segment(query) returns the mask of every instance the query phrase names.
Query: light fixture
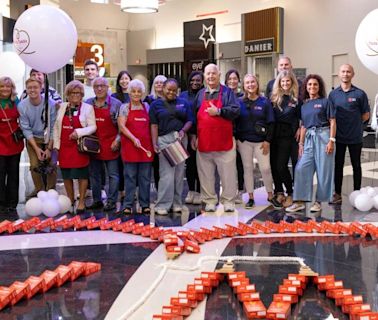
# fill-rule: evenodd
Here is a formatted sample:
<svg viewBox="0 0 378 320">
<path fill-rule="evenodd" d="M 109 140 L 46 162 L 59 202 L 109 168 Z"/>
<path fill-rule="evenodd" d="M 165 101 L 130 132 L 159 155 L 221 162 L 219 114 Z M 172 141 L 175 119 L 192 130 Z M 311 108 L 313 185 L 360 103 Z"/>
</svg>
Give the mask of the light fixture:
<svg viewBox="0 0 378 320">
<path fill-rule="evenodd" d="M 158 11 L 158 0 L 121 0 L 121 11 L 132 13 L 154 13 Z"/>
</svg>

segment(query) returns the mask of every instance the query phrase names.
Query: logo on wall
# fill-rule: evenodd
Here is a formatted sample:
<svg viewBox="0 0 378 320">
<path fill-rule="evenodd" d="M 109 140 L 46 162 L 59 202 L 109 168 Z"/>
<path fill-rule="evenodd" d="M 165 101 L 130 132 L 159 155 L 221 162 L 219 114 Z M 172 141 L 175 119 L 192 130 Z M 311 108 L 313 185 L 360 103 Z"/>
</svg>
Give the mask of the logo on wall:
<svg viewBox="0 0 378 320">
<path fill-rule="evenodd" d="M 37 51 L 28 52 L 26 51 L 30 45 L 30 37 L 27 31 L 23 30 L 14 29 L 14 46 L 16 49 L 19 55 L 24 54 L 32 54 L 36 52 Z"/>
<path fill-rule="evenodd" d="M 199 38 L 199 39 L 203 41 L 205 48 L 207 49 L 209 42 L 215 42 L 215 37 L 214 39 L 213 33 L 212 35 L 214 25 L 210 25 L 208 28 L 205 24 L 202 24 L 202 33 Z"/>
</svg>

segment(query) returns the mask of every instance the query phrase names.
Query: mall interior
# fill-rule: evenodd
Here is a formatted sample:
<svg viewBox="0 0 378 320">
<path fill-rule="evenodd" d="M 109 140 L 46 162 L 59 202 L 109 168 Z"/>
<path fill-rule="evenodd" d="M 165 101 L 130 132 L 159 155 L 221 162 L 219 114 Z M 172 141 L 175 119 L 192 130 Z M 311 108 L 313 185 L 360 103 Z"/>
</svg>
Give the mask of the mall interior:
<svg viewBox="0 0 378 320">
<path fill-rule="evenodd" d="M 350 204 L 349 196 L 353 190 L 353 172 L 350 158 L 347 152 L 343 173 L 342 204 L 323 203 L 322 211 L 286 213 L 284 209 L 276 209 L 268 202 L 258 163 L 254 163 L 255 207 L 248 209 L 237 203 L 235 212 L 225 212 L 219 203 L 215 212 L 205 212 L 202 205 L 185 204 L 180 212 L 170 212 L 166 215 L 121 214 L 122 199 L 118 199 L 116 210 L 108 211 L 87 209 L 82 215 L 60 214 L 53 219 L 73 222 L 54 227 L 54 222 L 36 228 L 25 210 L 26 196 L 34 189 L 26 147 L 20 156 L 19 202 L 16 212 L 0 212 L 0 319 L 34 320 L 47 319 L 61 320 L 100 319 L 112 320 L 177 319 L 199 320 L 274 319 L 328 320 L 335 319 L 378 319 L 378 230 L 378 207 L 367 211 L 359 211 Z M 373 110 L 378 92 L 378 59 L 374 67 L 367 67 L 358 54 L 356 33 L 364 17 L 378 8 L 376 0 L 253 0 L 159 0 L 156 13 L 132 13 L 121 10 L 125 1 L 115 0 L 0 0 L 0 52 L 16 52 L 13 42 L 13 30 L 23 12 L 36 6 L 43 5 L 61 9 L 71 18 L 76 27 L 78 39 L 76 53 L 62 68 L 48 74 L 49 83 L 64 99 L 65 85 L 74 79 L 84 81 L 84 63 L 86 59 L 95 59 L 114 93 L 118 73 L 123 69 L 143 82 L 149 93 L 154 77 L 160 74 L 176 79 L 180 90 L 188 90 L 187 76 L 192 71 L 203 71 L 206 64 L 215 63 L 220 71 L 222 84 L 227 70 L 234 68 L 243 76 L 248 73 L 256 75 L 263 95 L 268 82 L 277 75 L 277 63 L 281 56 L 290 57 L 296 78 L 303 80 L 309 74 L 319 74 L 324 80 L 327 94 L 341 83 L 338 74 L 340 65 L 349 64 L 354 68 L 353 84 L 366 92 L 371 110 L 369 118 L 375 117 Z M 26 291 L 17 291 L 11 300 L 5 292 L 17 281 L 22 281 L 62 265 L 69 265 L 72 261 L 101 263 L 101 270 L 37 293 L 27 298 Z M 368 123 L 364 128 L 361 159 L 362 187 L 378 187 L 378 164 L 375 132 Z M 254 288 L 245 292 L 250 298 L 237 293 L 238 287 L 232 284 L 232 275 Z M 22 93 L 31 68 L 27 65 L 23 77 L 16 79 L 17 92 Z M 370 26 L 375 32 L 371 56 L 378 56 L 378 24 Z M 223 282 L 215 271 L 227 267 L 233 269 Z M 101 219 L 116 222 L 108 227 L 88 226 Z M 65 194 L 62 176 L 58 173 L 56 189 L 59 194 Z M 166 251 L 170 240 L 179 248 L 178 254 Z M 151 209 L 157 197 L 155 185 L 151 182 Z M 333 287 L 325 291 L 319 283 L 325 274 L 326 284 Z M 295 286 L 293 278 L 305 275 L 306 280 Z M 286 293 L 282 287 L 302 291 L 298 294 Z M 205 277 L 217 277 L 210 286 L 204 282 Z M 204 290 L 188 289 L 190 284 L 203 286 Z M 339 299 L 330 298 L 330 291 L 340 293 Z M 185 179 L 182 197 L 186 197 L 188 187 Z M 363 232 L 366 224 L 374 231 Z M 191 240 L 196 248 L 187 249 Z M 248 200 L 248 193 L 243 193 L 243 201 Z M 89 204 L 93 201 L 89 196 L 85 201 Z M 37 18 L 29 24 L 39 24 Z M 253 293 L 259 293 L 258 298 L 252 298 Z M 41 214 L 39 220 L 49 219 Z M 140 0 L 133 3 L 151 2 Z"/>
</svg>

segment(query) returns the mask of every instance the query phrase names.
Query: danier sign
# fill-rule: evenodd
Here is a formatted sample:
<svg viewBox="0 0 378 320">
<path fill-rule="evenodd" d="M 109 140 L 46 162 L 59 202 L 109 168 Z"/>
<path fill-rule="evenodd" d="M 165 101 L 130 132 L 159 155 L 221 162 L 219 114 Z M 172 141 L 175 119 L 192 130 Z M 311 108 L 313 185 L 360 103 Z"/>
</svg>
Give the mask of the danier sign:
<svg viewBox="0 0 378 320">
<path fill-rule="evenodd" d="M 267 53 L 271 53 L 275 51 L 274 42 L 274 38 L 270 38 L 268 39 L 254 40 L 246 41 L 244 47 L 244 53 L 247 54 L 256 54 Z"/>
</svg>

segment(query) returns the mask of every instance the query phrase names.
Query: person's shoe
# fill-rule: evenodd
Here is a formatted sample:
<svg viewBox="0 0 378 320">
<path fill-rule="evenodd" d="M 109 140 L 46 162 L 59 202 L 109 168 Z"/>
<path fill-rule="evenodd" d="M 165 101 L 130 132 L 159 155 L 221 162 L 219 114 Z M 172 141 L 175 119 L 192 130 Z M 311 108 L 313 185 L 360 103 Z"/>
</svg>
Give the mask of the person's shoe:
<svg viewBox="0 0 378 320">
<path fill-rule="evenodd" d="M 92 205 L 88 206 L 87 209 L 91 210 L 102 209 L 104 206 L 102 202 L 100 201 L 95 201 L 97 202 L 93 202 Z"/>
<path fill-rule="evenodd" d="M 245 204 L 245 208 L 248 209 L 252 209 L 255 205 L 254 199 L 249 199 L 247 203 Z"/>
<path fill-rule="evenodd" d="M 283 207 L 287 208 L 293 205 L 293 199 L 291 195 L 288 195 L 285 200 L 282 204 Z"/>
<path fill-rule="evenodd" d="M 294 203 L 290 206 L 285 209 L 286 212 L 295 212 L 300 211 L 305 209 L 305 206 L 303 202 L 296 202 Z"/>
<path fill-rule="evenodd" d="M 174 213 L 178 213 L 182 212 L 182 207 L 177 205 L 173 205 L 172 210 Z"/>
<path fill-rule="evenodd" d="M 200 194 L 201 193 L 195 192 L 193 200 L 193 205 L 200 205 L 202 202 Z"/>
<path fill-rule="evenodd" d="M 148 207 L 142 207 L 142 209 L 141 213 L 146 215 L 150 215 L 151 211 L 152 210 Z"/>
<path fill-rule="evenodd" d="M 332 202 L 331 200 L 330 204 L 342 204 L 342 196 L 340 194 L 334 193 L 333 195 Z"/>
<path fill-rule="evenodd" d="M 322 210 L 321 203 L 316 201 L 311 207 L 310 210 L 312 212 L 320 212 Z"/>
<path fill-rule="evenodd" d="M 209 204 L 206 204 L 205 208 L 205 212 L 215 212 L 216 210 L 216 205 L 208 203 Z"/>
<path fill-rule="evenodd" d="M 132 208 L 125 207 L 127 208 L 124 208 L 121 212 L 126 215 L 130 215 L 134 212 L 132 212 Z"/>
<path fill-rule="evenodd" d="M 244 203 L 243 202 L 243 197 L 242 199 L 243 194 L 243 191 L 239 191 L 235 199 L 235 203 L 238 204 Z"/>
<path fill-rule="evenodd" d="M 224 204 L 224 212 L 233 212 L 235 211 L 235 207 L 234 204 L 226 203 L 228 204 Z"/>
<path fill-rule="evenodd" d="M 165 209 L 155 209 L 155 213 L 158 215 L 168 215 L 168 211 Z"/>
<path fill-rule="evenodd" d="M 268 199 L 268 203 L 269 202 L 273 205 L 274 209 L 278 209 L 276 210 L 282 209 L 283 205 L 282 204 L 278 199 L 277 196 L 275 196 L 270 199 Z"/>
<path fill-rule="evenodd" d="M 189 191 L 185 199 L 185 203 L 190 204 L 192 204 L 194 199 L 195 192 L 193 191 Z"/>
<path fill-rule="evenodd" d="M 114 202 L 110 201 L 108 201 L 104 207 L 103 210 L 106 211 L 111 211 L 117 208 L 116 207 L 116 206 Z"/>
</svg>

